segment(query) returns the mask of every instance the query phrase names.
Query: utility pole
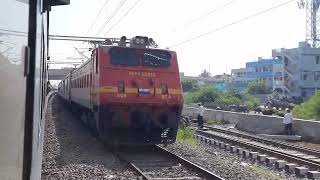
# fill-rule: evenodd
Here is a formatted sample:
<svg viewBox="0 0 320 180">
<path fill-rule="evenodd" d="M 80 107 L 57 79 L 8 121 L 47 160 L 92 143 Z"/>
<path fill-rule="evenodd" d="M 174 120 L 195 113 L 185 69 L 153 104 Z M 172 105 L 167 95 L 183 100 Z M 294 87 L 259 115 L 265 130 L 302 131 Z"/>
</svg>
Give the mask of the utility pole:
<svg viewBox="0 0 320 180">
<path fill-rule="evenodd" d="M 319 39 L 320 31 L 320 14 L 319 9 L 320 1 L 318 0 L 300 0 L 300 2 L 298 2 L 298 5 L 300 9 L 306 9 L 306 42 L 308 42 L 310 43 L 312 47 L 316 48 L 320 46 L 320 37 Z"/>
</svg>

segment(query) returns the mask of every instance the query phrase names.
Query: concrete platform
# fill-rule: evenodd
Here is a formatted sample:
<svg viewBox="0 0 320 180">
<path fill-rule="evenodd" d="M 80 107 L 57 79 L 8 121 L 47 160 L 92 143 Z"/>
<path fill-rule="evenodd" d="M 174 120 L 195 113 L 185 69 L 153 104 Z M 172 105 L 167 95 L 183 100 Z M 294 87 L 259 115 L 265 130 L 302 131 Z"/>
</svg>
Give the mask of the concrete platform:
<svg viewBox="0 0 320 180">
<path fill-rule="evenodd" d="M 259 136 L 267 138 L 278 139 L 284 140 L 297 141 L 301 141 L 301 136 L 297 135 L 287 136 L 289 135 L 276 135 L 262 134 L 258 134 Z"/>
</svg>

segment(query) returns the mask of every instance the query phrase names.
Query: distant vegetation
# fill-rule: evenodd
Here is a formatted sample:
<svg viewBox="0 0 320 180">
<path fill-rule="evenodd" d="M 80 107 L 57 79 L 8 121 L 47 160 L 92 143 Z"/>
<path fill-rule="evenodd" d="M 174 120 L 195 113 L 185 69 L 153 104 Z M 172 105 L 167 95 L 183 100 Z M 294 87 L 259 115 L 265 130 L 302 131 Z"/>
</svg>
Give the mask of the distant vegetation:
<svg viewBox="0 0 320 180">
<path fill-rule="evenodd" d="M 236 93 L 232 88 L 225 92 L 211 86 L 202 86 L 200 87 L 196 87 L 190 90 L 189 94 L 185 97 L 185 101 L 187 104 L 190 103 L 196 103 L 200 102 L 204 104 L 208 107 L 219 107 L 223 109 L 227 109 L 227 106 L 237 104 L 235 105 L 245 104 L 250 108 L 248 109 L 252 109 L 256 107 L 260 104 L 259 100 L 251 95 L 246 91 L 245 91 L 241 93 Z"/>
<path fill-rule="evenodd" d="M 293 112 L 294 117 L 304 119 L 314 119 L 318 121 L 320 120 L 320 91 L 318 91 L 315 95 L 308 100 L 303 103 L 299 105 L 294 107 Z"/>
<path fill-rule="evenodd" d="M 189 91 L 197 86 L 196 81 L 187 79 L 185 79 L 181 81 L 183 92 L 189 92 Z"/>
<path fill-rule="evenodd" d="M 248 86 L 248 92 L 251 94 L 268 94 L 272 93 L 272 89 L 266 85 L 265 81 L 253 81 L 255 82 L 250 82 Z"/>
</svg>

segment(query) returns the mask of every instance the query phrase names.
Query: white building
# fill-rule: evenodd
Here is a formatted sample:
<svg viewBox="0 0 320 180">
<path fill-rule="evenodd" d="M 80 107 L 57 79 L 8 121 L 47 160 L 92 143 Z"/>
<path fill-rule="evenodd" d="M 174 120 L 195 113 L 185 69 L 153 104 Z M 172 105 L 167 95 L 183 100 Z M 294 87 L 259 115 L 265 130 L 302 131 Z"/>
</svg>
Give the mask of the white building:
<svg viewBox="0 0 320 180">
<path fill-rule="evenodd" d="M 272 56 L 282 59 L 284 63 L 283 67 L 284 81 L 281 86 L 285 95 L 297 97 L 302 97 L 307 98 L 313 95 L 320 87 L 320 48 L 314 48 L 310 47 L 310 45 L 305 42 L 300 42 L 298 48 L 287 49 L 281 48 L 283 49 L 278 49 L 272 50 Z"/>
</svg>

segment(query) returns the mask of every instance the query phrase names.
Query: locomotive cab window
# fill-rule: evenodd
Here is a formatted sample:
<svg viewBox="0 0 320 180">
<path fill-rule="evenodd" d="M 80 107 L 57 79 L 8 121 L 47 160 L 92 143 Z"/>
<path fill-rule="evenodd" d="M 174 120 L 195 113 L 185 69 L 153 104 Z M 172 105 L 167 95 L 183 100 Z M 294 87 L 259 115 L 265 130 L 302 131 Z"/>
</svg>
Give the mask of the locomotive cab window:
<svg viewBox="0 0 320 180">
<path fill-rule="evenodd" d="M 134 66 L 138 66 L 139 64 L 140 59 L 140 55 L 133 49 L 124 48 L 114 47 L 115 48 L 111 48 L 109 52 L 111 57 L 111 62 L 113 65 L 117 65 Z"/>
<path fill-rule="evenodd" d="M 146 51 L 143 55 L 143 65 L 149 67 L 166 67 L 170 66 L 170 64 L 171 54 L 169 52 L 156 50 L 148 50 L 150 51 Z"/>
</svg>

